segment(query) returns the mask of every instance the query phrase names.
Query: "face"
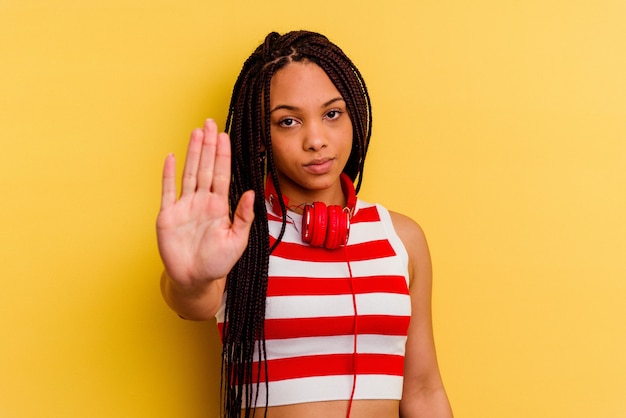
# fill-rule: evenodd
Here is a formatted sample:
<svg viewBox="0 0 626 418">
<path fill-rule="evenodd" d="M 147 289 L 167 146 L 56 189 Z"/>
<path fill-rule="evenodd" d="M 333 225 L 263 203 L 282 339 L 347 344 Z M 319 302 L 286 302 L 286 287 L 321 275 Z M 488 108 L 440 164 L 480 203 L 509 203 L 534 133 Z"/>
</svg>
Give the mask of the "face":
<svg viewBox="0 0 626 418">
<path fill-rule="evenodd" d="M 329 204 L 344 204 L 339 177 L 351 153 L 353 134 L 352 125 L 344 100 L 325 72 L 316 64 L 308 62 L 289 64 L 278 71 L 271 80 L 270 101 L 270 117 L 272 149 L 282 192 L 289 197 L 291 202 L 298 204 L 314 201 L 324 201 Z"/>
</svg>

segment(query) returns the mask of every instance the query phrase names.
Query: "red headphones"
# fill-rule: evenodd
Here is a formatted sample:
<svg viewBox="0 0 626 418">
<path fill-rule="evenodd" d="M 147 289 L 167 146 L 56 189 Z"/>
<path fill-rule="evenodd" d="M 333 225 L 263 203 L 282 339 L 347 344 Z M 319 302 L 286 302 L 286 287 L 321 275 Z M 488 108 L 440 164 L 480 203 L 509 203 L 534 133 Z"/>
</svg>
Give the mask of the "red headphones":
<svg viewBox="0 0 626 418">
<path fill-rule="evenodd" d="M 302 240 L 312 246 L 333 249 L 346 245 L 349 237 L 350 219 L 356 205 L 356 195 L 353 183 L 346 174 L 342 173 L 340 177 L 343 192 L 347 200 L 347 206 L 333 205 L 328 206 L 322 202 L 307 203 L 303 206 L 302 227 Z M 265 196 L 271 205 L 273 212 L 281 216 L 282 212 L 275 187 L 269 176 L 266 181 Z M 288 207 L 288 196 L 282 195 L 284 203 Z"/>
</svg>

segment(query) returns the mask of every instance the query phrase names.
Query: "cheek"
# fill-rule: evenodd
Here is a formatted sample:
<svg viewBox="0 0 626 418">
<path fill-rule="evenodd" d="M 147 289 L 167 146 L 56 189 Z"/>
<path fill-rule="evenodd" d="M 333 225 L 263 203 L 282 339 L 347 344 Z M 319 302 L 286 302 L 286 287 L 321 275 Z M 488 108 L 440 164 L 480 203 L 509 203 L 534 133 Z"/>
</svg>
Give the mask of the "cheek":
<svg viewBox="0 0 626 418">
<path fill-rule="evenodd" d="M 272 141 L 272 147 L 273 157 L 276 162 L 280 164 L 285 162 L 285 161 L 289 160 L 290 156 L 293 156 L 294 152 L 290 145 L 290 141 L 283 141 L 281 137 L 274 138 L 273 136 Z"/>
<path fill-rule="evenodd" d="M 284 138 L 280 136 L 272 136 L 272 147 L 274 154 L 281 155 L 288 154 L 292 145 L 290 144 L 294 141 L 289 141 Z"/>
<path fill-rule="evenodd" d="M 351 149 L 353 144 L 353 132 L 352 125 L 350 124 L 346 124 L 349 126 L 347 126 L 343 129 L 342 136 L 344 143 L 347 148 Z"/>
<path fill-rule="evenodd" d="M 353 134 L 353 126 L 350 118 L 347 118 L 345 124 L 344 122 L 343 127 L 344 135 L 345 135 L 352 140 Z"/>
</svg>

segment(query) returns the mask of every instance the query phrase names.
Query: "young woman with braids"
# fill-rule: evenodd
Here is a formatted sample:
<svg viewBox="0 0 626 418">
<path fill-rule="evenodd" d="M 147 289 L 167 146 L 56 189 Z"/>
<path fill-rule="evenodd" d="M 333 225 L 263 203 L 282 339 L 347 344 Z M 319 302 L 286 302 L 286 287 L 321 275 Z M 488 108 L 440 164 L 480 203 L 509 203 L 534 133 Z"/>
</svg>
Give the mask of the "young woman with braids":
<svg viewBox="0 0 626 418">
<path fill-rule="evenodd" d="M 169 155 L 164 164 L 162 202 L 157 222 L 158 245 L 165 268 L 161 282 L 164 299 L 182 317 L 199 321 L 217 317 L 223 344 L 223 413 L 225 417 L 312 418 L 406 418 L 413 417 L 444 418 L 452 415 L 437 365 L 431 325 L 431 265 L 426 241 L 420 227 L 409 218 L 355 198 L 363 178 L 363 168 L 371 132 L 371 109 L 367 89 L 359 71 L 342 51 L 321 34 L 299 31 L 280 35 L 272 32 L 246 61 L 234 87 L 225 132 L 220 134 L 212 119 L 191 134 L 183 175 L 181 195 L 176 197 L 174 156 Z"/>
</svg>

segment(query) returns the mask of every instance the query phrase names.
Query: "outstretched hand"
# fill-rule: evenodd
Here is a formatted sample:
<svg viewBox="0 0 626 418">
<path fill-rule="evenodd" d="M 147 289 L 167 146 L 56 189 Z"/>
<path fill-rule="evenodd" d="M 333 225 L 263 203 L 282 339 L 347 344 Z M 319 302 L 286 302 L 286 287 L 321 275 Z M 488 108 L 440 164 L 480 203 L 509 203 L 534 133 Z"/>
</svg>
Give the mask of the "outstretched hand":
<svg viewBox="0 0 626 418">
<path fill-rule="evenodd" d="M 169 277 L 179 285 L 185 287 L 201 286 L 209 281 L 225 277 L 243 253 L 247 244 L 250 229 L 254 216 L 253 206 L 254 200 L 254 191 L 249 191 L 243 194 L 236 209 L 232 223 L 229 214 L 229 205 L 228 196 L 231 173 L 231 156 L 230 141 L 227 133 L 218 133 L 216 123 L 207 119 L 203 129 L 195 129 L 191 134 L 183 173 L 181 194 L 177 201 L 175 178 L 175 157 L 170 153 L 164 163 L 161 207 L 157 220 L 157 237 L 160 254 Z"/>
</svg>

